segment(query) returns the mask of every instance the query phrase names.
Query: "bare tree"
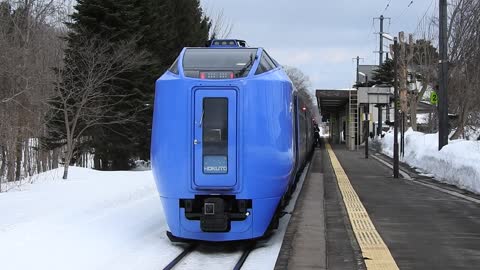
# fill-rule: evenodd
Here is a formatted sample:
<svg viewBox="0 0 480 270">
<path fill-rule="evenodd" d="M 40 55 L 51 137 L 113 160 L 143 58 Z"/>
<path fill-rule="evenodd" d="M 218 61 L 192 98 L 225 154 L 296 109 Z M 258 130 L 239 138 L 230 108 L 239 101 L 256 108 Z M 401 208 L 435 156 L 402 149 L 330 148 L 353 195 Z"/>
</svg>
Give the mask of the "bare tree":
<svg viewBox="0 0 480 270">
<path fill-rule="evenodd" d="M 220 39 L 224 38 L 228 38 L 231 34 L 233 29 L 233 23 L 225 17 L 223 9 L 222 9 L 218 11 L 214 11 L 212 10 L 208 12 L 207 11 L 208 16 L 210 19 L 211 26 L 209 35 L 211 39 L 220 38 Z"/>
<path fill-rule="evenodd" d="M 113 110 L 115 106 L 130 96 L 118 94 L 113 88 L 113 83 L 120 74 L 131 71 L 145 63 L 146 53 L 136 50 L 136 39 L 124 42 L 118 42 L 114 45 L 97 38 L 86 39 L 79 36 L 76 41 L 80 45 L 75 47 L 75 52 L 73 52 L 74 65 L 66 65 L 59 68 L 56 92 L 51 101 L 53 114 L 60 117 L 54 117 L 50 120 L 52 124 L 60 124 L 56 132 L 57 138 L 66 145 L 64 155 L 64 170 L 63 179 L 67 179 L 69 166 L 75 153 L 76 148 L 88 131 L 94 127 L 125 123 L 134 119 L 136 115 L 119 113 Z"/>
<path fill-rule="evenodd" d="M 300 96 L 305 100 L 307 100 L 308 107 L 309 111 L 313 112 L 313 115 L 319 123 L 319 114 L 317 106 L 315 105 L 316 101 L 312 92 L 310 91 L 311 87 L 311 83 L 309 77 L 300 70 L 294 67 L 287 66 L 283 69 L 289 77 L 297 91 L 299 96 Z"/>
<path fill-rule="evenodd" d="M 17 181 L 36 172 L 42 171 L 37 161 L 43 155 L 36 139 L 42 136 L 45 131 L 43 118 L 47 109 L 45 103 L 48 97 L 52 93 L 54 73 L 51 68 L 62 61 L 62 55 L 57 55 L 55 50 L 62 41 L 58 33 L 59 15 L 61 11 L 62 1 L 44 0 L 5 0 L 0 2 L 0 55 L 0 116 L 0 147 L 1 155 L 0 180 Z"/>
<path fill-rule="evenodd" d="M 436 83 L 437 73 L 438 53 L 432 44 L 430 40 L 421 39 L 412 44 L 410 48 L 411 57 L 409 66 L 412 68 L 411 75 L 412 79 L 411 84 L 413 87 L 409 93 L 408 98 L 408 102 L 410 117 L 410 123 L 413 130 L 417 131 L 417 110 L 419 102 L 421 102 L 428 89 L 433 89 Z"/>
<path fill-rule="evenodd" d="M 449 43 L 449 60 L 450 64 L 449 73 L 449 99 L 450 111 L 457 115 L 456 128 L 454 133 L 450 139 L 456 139 L 464 135 L 465 127 L 470 124 L 478 123 L 478 118 L 480 114 L 480 98 L 478 94 L 478 89 L 480 89 L 480 35 L 479 31 L 480 27 L 480 0 L 474 0 L 468 1 L 462 0 L 455 0 L 451 2 L 450 11 L 450 18 L 448 31 Z"/>
</svg>

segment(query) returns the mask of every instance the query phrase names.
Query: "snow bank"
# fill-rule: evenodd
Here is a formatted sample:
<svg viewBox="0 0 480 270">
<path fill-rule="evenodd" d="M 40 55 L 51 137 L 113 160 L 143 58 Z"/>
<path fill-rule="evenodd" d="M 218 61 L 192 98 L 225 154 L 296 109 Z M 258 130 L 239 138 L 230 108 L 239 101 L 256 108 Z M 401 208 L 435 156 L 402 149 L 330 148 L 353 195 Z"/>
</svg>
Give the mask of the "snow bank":
<svg viewBox="0 0 480 270">
<path fill-rule="evenodd" d="M 162 209 L 151 171 L 111 171 L 107 172 L 75 167 L 70 167 L 69 180 L 62 180 L 62 168 L 38 175 L 34 184 L 26 184 L 8 192 L 0 194 L 0 269 L 31 270 L 82 270 L 86 269 L 145 270 L 162 269 L 183 250 L 182 246 L 172 244 L 167 238 L 165 232 L 167 228 Z M 268 240 L 251 253 L 242 269 L 273 269 L 280 249 L 290 216 L 286 214 L 281 220 L 279 230 Z M 219 247 L 216 253 L 201 253 L 191 265 L 185 265 L 186 260 L 181 262 L 183 269 L 200 269 L 199 265 L 209 265 L 205 269 L 228 269 L 225 263 L 234 259 L 229 252 L 221 250 L 222 245 L 214 245 Z M 305 173 L 293 197 L 298 196 Z M 287 210 L 293 211 L 292 204 Z"/>
<path fill-rule="evenodd" d="M 123 171 L 107 172 L 75 167 L 71 167 L 68 180 L 62 180 L 62 168 L 38 175 L 34 184 L 26 184 L 15 190 L 0 194 L 0 247 L 1 269 L 79 269 L 159 269 L 182 249 L 173 246 L 165 236 L 166 226 L 161 205 L 151 171 Z"/>
<path fill-rule="evenodd" d="M 438 134 L 426 134 L 414 131 L 410 128 L 405 134 L 405 154 L 402 161 L 424 172 L 434 176 L 437 180 L 458 186 L 458 187 L 480 194 L 480 141 L 476 141 L 456 140 L 452 141 L 440 151 L 438 151 Z M 383 139 L 379 139 L 382 147 L 382 152 L 387 155 L 393 158 L 393 141 L 394 133 L 390 130 Z"/>
</svg>

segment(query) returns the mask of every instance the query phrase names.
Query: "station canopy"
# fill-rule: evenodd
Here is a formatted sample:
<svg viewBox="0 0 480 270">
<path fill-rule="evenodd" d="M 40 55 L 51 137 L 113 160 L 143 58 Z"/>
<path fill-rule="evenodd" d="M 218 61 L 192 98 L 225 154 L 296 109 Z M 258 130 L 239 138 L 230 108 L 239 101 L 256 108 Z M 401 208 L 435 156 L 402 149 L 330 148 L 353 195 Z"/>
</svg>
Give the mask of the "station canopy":
<svg viewBox="0 0 480 270">
<path fill-rule="evenodd" d="M 348 103 L 349 99 L 349 95 L 350 91 L 356 91 L 356 89 L 316 89 L 316 95 L 317 101 L 319 105 L 321 115 L 327 115 L 331 113 L 335 113 L 336 112 Z"/>
</svg>

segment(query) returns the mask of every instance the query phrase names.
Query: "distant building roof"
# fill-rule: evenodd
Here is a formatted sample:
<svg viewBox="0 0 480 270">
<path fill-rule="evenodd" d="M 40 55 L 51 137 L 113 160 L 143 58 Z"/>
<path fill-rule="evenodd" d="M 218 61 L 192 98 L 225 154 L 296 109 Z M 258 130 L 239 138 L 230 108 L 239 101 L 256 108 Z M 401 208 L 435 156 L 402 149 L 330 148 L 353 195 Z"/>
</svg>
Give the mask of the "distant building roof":
<svg viewBox="0 0 480 270">
<path fill-rule="evenodd" d="M 359 73 L 359 78 L 360 82 L 365 82 L 365 76 L 368 76 L 369 80 L 371 80 L 373 76 L 373 71 L 377 69 L 378 69 L 378 65 L 359 65 L 359 69 L 358 67 Z"/>
</svg>

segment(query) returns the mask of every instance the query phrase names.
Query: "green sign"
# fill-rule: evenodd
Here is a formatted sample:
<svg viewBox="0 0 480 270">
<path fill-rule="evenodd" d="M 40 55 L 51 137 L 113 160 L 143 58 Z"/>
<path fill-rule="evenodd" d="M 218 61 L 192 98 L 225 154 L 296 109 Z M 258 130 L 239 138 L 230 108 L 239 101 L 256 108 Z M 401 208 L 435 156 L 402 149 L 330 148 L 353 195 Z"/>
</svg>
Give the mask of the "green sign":
<svg viewBox="0 0 480 270">
<path fill-rule="evenodd" d="M 430 95 L 430 103 L 434 105 L 436 105 L 438 102 L 438 97 L 436 92 L 434 91 L 432 91 Z"/>
</svg>

